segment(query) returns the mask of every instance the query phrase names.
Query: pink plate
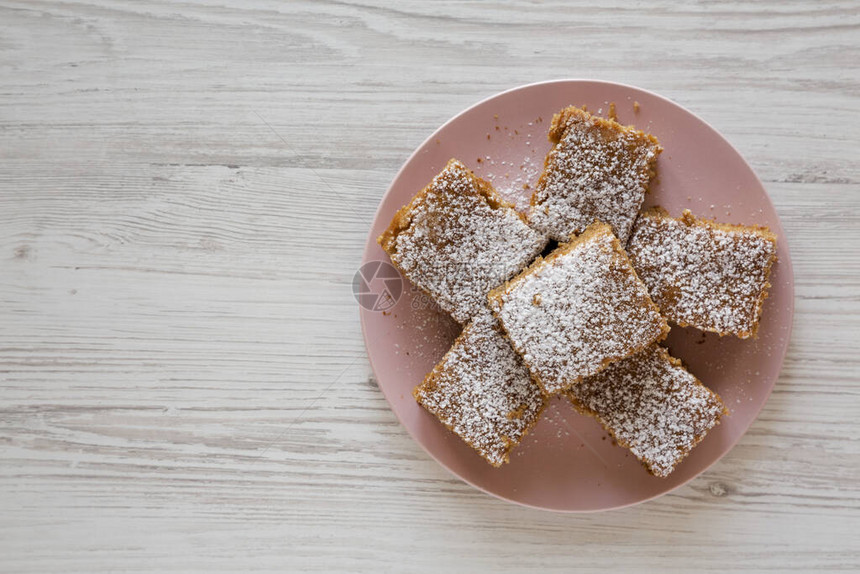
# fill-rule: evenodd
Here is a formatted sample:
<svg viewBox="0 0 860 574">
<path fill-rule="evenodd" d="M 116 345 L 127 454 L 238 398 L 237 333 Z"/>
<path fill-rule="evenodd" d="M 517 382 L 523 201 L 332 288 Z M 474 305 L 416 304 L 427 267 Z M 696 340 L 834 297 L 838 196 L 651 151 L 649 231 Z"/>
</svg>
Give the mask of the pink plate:
<svg viewBox="0 0 860 574">
<path fill-rule="evenodd" d="M 668 479 L 651 477 L 628 450 L 614 446 L 596 420 L 580 415 L 561 399 L 554 399 L 535 428 L 513 452 L 510 463 L 496 470 L 413 401 L 411 391 L 444 355 L 460 328 L 407 282 L 395 305 L 384 311 L 361 308 L 361 319 L 369 358 L 381 389 L 399 420 L 413 437 L 438 462 L 466 482 L 497 497 L 528 506 L 559 511 L 587 512 L 611 509 L 646 501 L 681 486 L 707 469 L 733 447 L 759 414 L 777 379 L 790 338 L 794 305 L 792 263 L 780 220 L 760 181 L 738 152 L 710 126 L 684 108 L 660 96 L 631 86 L 599 81 L 561 80 L 518 87 L 480 102 L 448 121 L 419 147 L 400 170 L 380 204 L 367 241 L 363 262 L 389 261 L 375 240 L 399 209 L 455 156 L 513 200 L 528 201 L 523 185 L 534 186 L 549 148 L 547 134 L 552 115 L 566 105 L 586 105 L 591 112 L 606 115 L 610 101 L 616 104 L 619 122 L 633 125 L 655 135 L 665 149 L 658 161 L 658 175 L 645 204 L 660 204 L 676 216 L 685 208 L 721 222 L 767 225 L 779 235 L 779 250 L 757 340 L 743 340 L 674 327 L 666 343 L 673 355 L 683 360 L 695 375 L 721 395 L 731 411 Z M 370 290 L 389 283 L 384 277 L 371 283 Z"/>
</svg>

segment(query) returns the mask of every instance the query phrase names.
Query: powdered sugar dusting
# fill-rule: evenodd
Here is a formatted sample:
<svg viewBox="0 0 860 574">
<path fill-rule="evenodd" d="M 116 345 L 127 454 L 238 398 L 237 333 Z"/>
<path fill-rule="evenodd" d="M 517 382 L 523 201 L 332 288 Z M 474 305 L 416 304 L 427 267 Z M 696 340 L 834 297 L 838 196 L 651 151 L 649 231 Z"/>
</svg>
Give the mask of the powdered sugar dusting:
<svg viewBox="0 0 860 574">
<path fill-rule="evenodd" d="M 513 205 L 516 210 L 522 213 L 526 213 L 530 206 L 530 201 L 542 169 L 542 164 L 532 153 L 515 162 L 497 161 L 486 155 L 484 162 L 489 168 L 501 173 L 501 175 L 493 175 L 488 177 L 496 188 L 500 196 Z"/>
<path fill-rule="evenodd" d="M 490 293 L 491 307 L 513 343 L 547 394 L 558 392 L 601 370 L 608 363 L 628 356 L 662 338 L 668 333 L 668 326 L 649 297 L 644 285 L 636 276 L 619 243 L 606 224 L 594 224 L 576 240 L 560 247 L 544 261 L 534 265 L 506 286 Z"/>
<path fill-rule="evenodd" d="M 495 319 L 485 309 L 466 327 L 451 349 L 414 393 L 416 400 L 450 429 L 458 435 L 494 466 L 507 462 L 510 450 L 519 443 L 525 434 L 536 422 L 545 403 L 539 388 L 531 378 L 527 369 L 501 333 Z"/>
<path fill-rule="evenodd" d="M 624 127 L 612 121 L 592 116 L 579 108 L 569 107 L 554 116 L 549 136 L 555 144 L 547 156 L 545 170 L 532 197 L 529 218 L 531 224 L 557 241 L 567 241 L 571 234 L 581 232 L 596 219 L 610 225 L 622 243 L 626 243 L 637 213 L 642 204 L 657 156 L 661 150 L 656 139 L 630 127 Z"/>
<path fill-rule="evenodd" d="M 584 380 L 566 393 L 577 408 L 597 418 L 622 446 L 626 447 L 643 462 L 651 473 L 659 477 L 666 477 L 727 411 L 719 397 L 703 385 L 661 346 L 655 345 L 642 352 L 611 365 L 599 374 Z"/>
<path fill-rule="evenodd" d="M 687 210 L 681 219 L 672 219 L 659 208 L 643 213 L 634 229 L 629 246 L 629 256 L 637 272 L 647 286 L 654 300 L 668 319 L 682 326 L 691 326 L 704 330 L 746 338 L 755 334 L 767 288 L 770 269 L 776 257 L 776 237 L 768 231 L 756 227 L 723 226 L 697 219 Z"/>
<path fill-rule="evenodd" d="M 539 254 L 546 242 L 543 235 L 529 228 L 518 213 L 497 196 L 488 183 L 476 178 L 460 161 L 452 160 L 409 205 L 396 215 L 389 230 L 380 238 L 380 242 L 405 276 L 436 299 L 440 306 L 463 324 L 486 306 L 486 296 L 489 291 L 514 275 Z"/>
</svg>

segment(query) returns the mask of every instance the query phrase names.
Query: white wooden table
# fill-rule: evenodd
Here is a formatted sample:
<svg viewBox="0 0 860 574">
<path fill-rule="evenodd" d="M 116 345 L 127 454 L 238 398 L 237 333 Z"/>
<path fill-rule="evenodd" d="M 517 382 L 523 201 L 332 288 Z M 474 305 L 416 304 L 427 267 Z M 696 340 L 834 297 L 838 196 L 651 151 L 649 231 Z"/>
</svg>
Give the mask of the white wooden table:
<svg viewBox="0 0 860 574">
<path fill-rule="evenodd" d="M 659 3 L 454 2 L 209 0 L 185 4 L 160 2 L 2 0 L 0 15 L 0 572 L 242 571 L 492 572 L 523 571 L 812 571 L 860 570 L 860 162 L 860 5 L 854 1 Z M 797 309 L 793 339 L 781 378 L 765 410 L 738 446 L 712 469 L 677 492 L 638 507 L 596 515 L 558 515 L 509 505 L 469 488 L 432 461 L 401 429 L 370 375 L 350 286 L 377 203 L 402 161 L 439 124 L 478 100 L 515 85 L 560 77 L 598 78 L 634 84 L 670 97 L 708 120 L 739 149 L 764 181 L 785 225 L 796 271 Z"/>
</svg>

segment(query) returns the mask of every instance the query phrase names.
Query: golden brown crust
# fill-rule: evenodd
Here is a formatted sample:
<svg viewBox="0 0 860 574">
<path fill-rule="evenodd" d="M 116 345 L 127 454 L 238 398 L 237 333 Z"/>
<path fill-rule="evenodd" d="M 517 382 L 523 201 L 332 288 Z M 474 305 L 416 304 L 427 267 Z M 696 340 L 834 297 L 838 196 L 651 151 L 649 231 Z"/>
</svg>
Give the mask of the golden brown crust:
<svg viewBox="0 0 860 574">
<path fill-rule="evenodd" d="M 415 206 L 423 200 L 423 197 L 426 193 L 426 188 L 418 194 L 406 205 L 400 208 L 395 214 L 390 224 L 377 239 L 377 243 L 387 252 L 392 252 L 396 250 L 395 240 L 398 234 L 409 226 L 411 220 L 409 214 Z"/>
<path fill-rule="evenodd" d="M 701 227 L 730 232 L 735 232 L 752 231 L 764 238 L 775 243 L 777 242 L 777 235 L 771 231 L 768 226 L 752 224 L 752 225 L 720 223 L 712 219 L 694 215 L 689 209 L 684 209 L 681 216 L 676 219 L 689 227 Z M 653 217 L 657 219 L 674 219 L 666 209 L 661 206 L 653 206 L 644 210 L 640 214 L 641 217 Z"/>
<path fill-rule="evenodd" d="M 624 131 L 631 132 L 638 137 L 648 141 L 654 145 L 659 146 L 657 138 L 638 129 L 632 125 L 624 125 L 614 120 L 592 115 L 583 108 L 573 106 L 569 106 L 554 115 L 552 120 L 548 138 L 553 143 L 558 143 L 561 139 L 571 123 L 577 121 L 587 120 L 591 121 L 601 129 L 613 133 Z"/>
</svg>

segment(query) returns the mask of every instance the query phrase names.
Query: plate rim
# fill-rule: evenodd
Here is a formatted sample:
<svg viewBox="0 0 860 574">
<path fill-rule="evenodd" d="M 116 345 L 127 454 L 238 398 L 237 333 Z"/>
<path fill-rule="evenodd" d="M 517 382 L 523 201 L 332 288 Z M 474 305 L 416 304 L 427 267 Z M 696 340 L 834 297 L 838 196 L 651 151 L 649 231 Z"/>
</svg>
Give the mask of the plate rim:
<svg viewBox="0 0 860 574">
<path fill-rule="evenodd" d="M 564 514 L 594 514 L 627 508 L 640 505 L 676 491 L 696 479 L 709 470 L 733 450 L 757 420 L 768 402 L 781 375 L 791 342 L 794 326 L 795 302 L 794 274 L 789 241 L 778 212 L 766 188 L 756 172 L 734 145 L 707 121 L 677 102 L 647 89 L 624 83 L 598 79 L 582 78 L 561 78 L 523 84 L 495 93 L 468 106 L 441 124 L 414 149 L 398 170 L 379 200 L 366 239 L 360 265 L 366 264 L 376 241 L 373 231 L 381 215 L 380 209 L 407 168 L 424 148 L 437 137 L 438 133 L 477 107 L 513 92 L 528 90 L 540 86 L 583 84 L 597 84 L 641 92 L 668 103 L 691 115 L 719 138 L 732 150 L 748 169 L 764 193 L 765 200 L 776 215 L 781 233 L 779 239 L 787 255 L 779 261 L 790 279 L 787 283 L 789 290 L 789 305 L 785 312 L 791 315 L 775 378 L 767 390 L 764 399 L 744 431 L 731 443 L 727 449 L 699 472 L 666 490 L 635 501 L 599 508 L 581 509 L 557 508 L 532 504 L 493 492 L 458 474 L 426 448 L 403 420 L 380 383 L 378 370 L 371 356 L 365 316 L 368 311 L 358 306 L 362 334 L 366 355 L 378 387 L 400 425 L 420 448 L 451 475 L 474 488 L 497 499 L 527 508 Z"/>
</svg>

